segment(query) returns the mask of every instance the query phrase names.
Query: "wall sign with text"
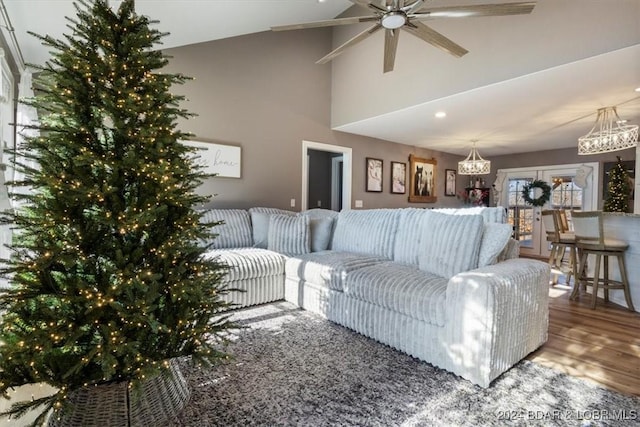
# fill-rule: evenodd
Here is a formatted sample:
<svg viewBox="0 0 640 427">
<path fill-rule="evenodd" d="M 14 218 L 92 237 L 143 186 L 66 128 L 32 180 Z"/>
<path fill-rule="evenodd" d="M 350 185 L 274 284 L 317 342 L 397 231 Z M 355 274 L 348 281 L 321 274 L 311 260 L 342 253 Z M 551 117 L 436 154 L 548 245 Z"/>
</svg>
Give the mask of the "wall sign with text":
<svg viewBox="0 0 640 427">
<path fill-rule="evenodd" d="M 201 170 L 207 174 L 216 174 L 217 177 L 222 177 L 241 178 L 241 147 L 189 140 L 180 141 L 185 145 L 198 148 L 193 154 L 196 163 L 205 167 Z"/>
</svg>

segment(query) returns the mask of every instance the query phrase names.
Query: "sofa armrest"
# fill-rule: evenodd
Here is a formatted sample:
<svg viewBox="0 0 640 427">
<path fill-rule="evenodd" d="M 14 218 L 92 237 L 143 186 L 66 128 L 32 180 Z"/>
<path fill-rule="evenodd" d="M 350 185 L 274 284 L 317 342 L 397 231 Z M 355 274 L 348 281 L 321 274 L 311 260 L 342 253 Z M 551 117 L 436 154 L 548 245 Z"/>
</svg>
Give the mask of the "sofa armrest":
<svg viewBox="0 0 640 427">
<path fill-rule="evenodd" d="M 548 264 L 530 259 L 511 259 L 493 265 L 458 274 L 449 280 L 446 292 L 446 322 L 443 339 L 448 359 L 452 365 L 449 369 L 485 387 L 495 378 L 541 345 L 547 340 L 548 324 L 548 294 L 550 271 Z"/>
</svg>

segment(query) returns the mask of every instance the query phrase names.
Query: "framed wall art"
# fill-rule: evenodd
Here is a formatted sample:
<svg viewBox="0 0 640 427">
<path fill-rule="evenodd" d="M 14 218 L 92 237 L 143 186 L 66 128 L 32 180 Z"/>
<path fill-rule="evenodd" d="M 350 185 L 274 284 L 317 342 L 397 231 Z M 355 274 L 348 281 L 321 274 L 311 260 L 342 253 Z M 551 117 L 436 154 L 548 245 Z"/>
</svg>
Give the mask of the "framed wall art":
<svg viewBox="0 0 640 427">
<path fill-rule="evenodd" d="M 241 178 L 241 147 L 214 143 L 189 140 L 181 140 L 180 142 L 188 146 L 197 148 L 198 150 L 192 154 L 196 164 L 203 166 L 202 171 L 207 174 L 214 174 L 218 177 Z"/>
<path fill-rule="evenodd" d="M 445 196 L 456 196 L 456 170 L 452 169 L 445 169 Z"/>
<path fill-rule="evenodd" d="M 409 202 L 420 203 L 434 203 L 438 200 L 435 194 L 436 182 L 437 184 L 436 176 L 437 160 L 420 158 L 413 155 L 409 155 L 410 167 L 410 193 L 408 199 Z"/>
<path fill-rule="evenodd" d="M 391 179 L 390 192 L 393 194 L 406 194 L 406 163 L 402 162 L 397 162 L 391 161 Z"/>
<path fill-rule="evenodd" d="M 383 190 L 382 178 L 383 174 L 383 160 L 379 159 L 371 158 L 366 157 L 366 192 L 382 192 Z"/>
</svg>

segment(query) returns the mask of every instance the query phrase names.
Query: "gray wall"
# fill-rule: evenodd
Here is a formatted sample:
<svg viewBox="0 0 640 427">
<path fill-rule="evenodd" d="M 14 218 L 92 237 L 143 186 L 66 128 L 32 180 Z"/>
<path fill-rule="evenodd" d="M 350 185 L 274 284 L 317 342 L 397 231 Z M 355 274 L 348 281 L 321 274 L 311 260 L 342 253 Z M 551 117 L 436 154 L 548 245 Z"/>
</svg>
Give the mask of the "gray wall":
<svg viewBox="0 0 640 427">
<path fill-rule="evenodd" d="M 261 206 L 290 208 L 290 199 L 296 199 L 296 210 L 300 209 L 302 182 L 302 140 L 352 147 L 353 153 L 352 208 L 355 200 L 362 200 L 365 208 L 416 206 L 420 207 L 459 206 L 460 202 L 454 197 L 444 197 L 444 168 L 454 169 L 462 157 L 330 130 L 331 65 L 316 65 L 315 61 L 331 50 L 331 29 L 317 29 L 295 32 L 266 32 L 165 50 L 167 54 L 173 56 L 167 70 L 180 73 L 196 78 L 174 91 L 189 98 L 182 106 L 199 116 L 179 124 L 182 130 L 192 132 L 196 140 L 230 144 L 242 147 L 242 178 L 212 178 L 203 185 L 202 191 L 207 194 L 217 194 L 210 205 L 223 208 Z M 425 158 L 435 158 L 438 162 L 437 192 L 438 200 L 435 204 L 408 204 L 407 195 L 390 194 L 390 161 L 407 161 L 410 154 Z M 365 193 L 365 157 L 384 159 L 384 193 Z M 458 190 L 463 187 L 463 179 L 459 179 Z"/>
<path fill-rule="evenodd" d="M 551 165 L 576 164 L 594 162 L 600 162 L 600 174 L 597 179 L 599 189 L 598 204 L 600 210 L 602 207 L 602 185 L 603 179 L 602 174 L 604 162 L 615 162 L 618 155 L 623 160 L 636 160 L 636 149 L 634 148 L 604 154 L 583 156 L 577 154 L 577 140 L 576 147 L 563 149 L 542 151 L 498 156 L 490 158 L 492 165 L 492 173 L 486 177 L 488 184 L 492 184 L 495 180 L 496 172 L 500 169 Z"/>
</svg>

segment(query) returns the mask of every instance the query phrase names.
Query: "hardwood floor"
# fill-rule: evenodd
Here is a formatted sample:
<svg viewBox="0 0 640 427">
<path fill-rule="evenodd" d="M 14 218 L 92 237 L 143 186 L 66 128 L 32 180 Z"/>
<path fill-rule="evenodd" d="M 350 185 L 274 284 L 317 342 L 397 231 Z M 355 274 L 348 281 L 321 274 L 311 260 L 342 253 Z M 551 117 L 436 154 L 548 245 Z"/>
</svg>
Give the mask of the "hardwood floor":
<svg viewBox="0 0 640 427">
<path fill-rule="evenodd" d="M 570 287 L 562 284 L 550 287 L 549 337 L 547 343 L 535 352 L 528 356 L 529 360 L 565 373 L 588 380 L 622 393 L 640 396 L 640 313 L 635 313 L 613 303 L 605 303 L 599 298 L 596 310 L 590 309 L 591 295 L 582 293 L 577 301 L 569 301 Z"/>
</svg>

